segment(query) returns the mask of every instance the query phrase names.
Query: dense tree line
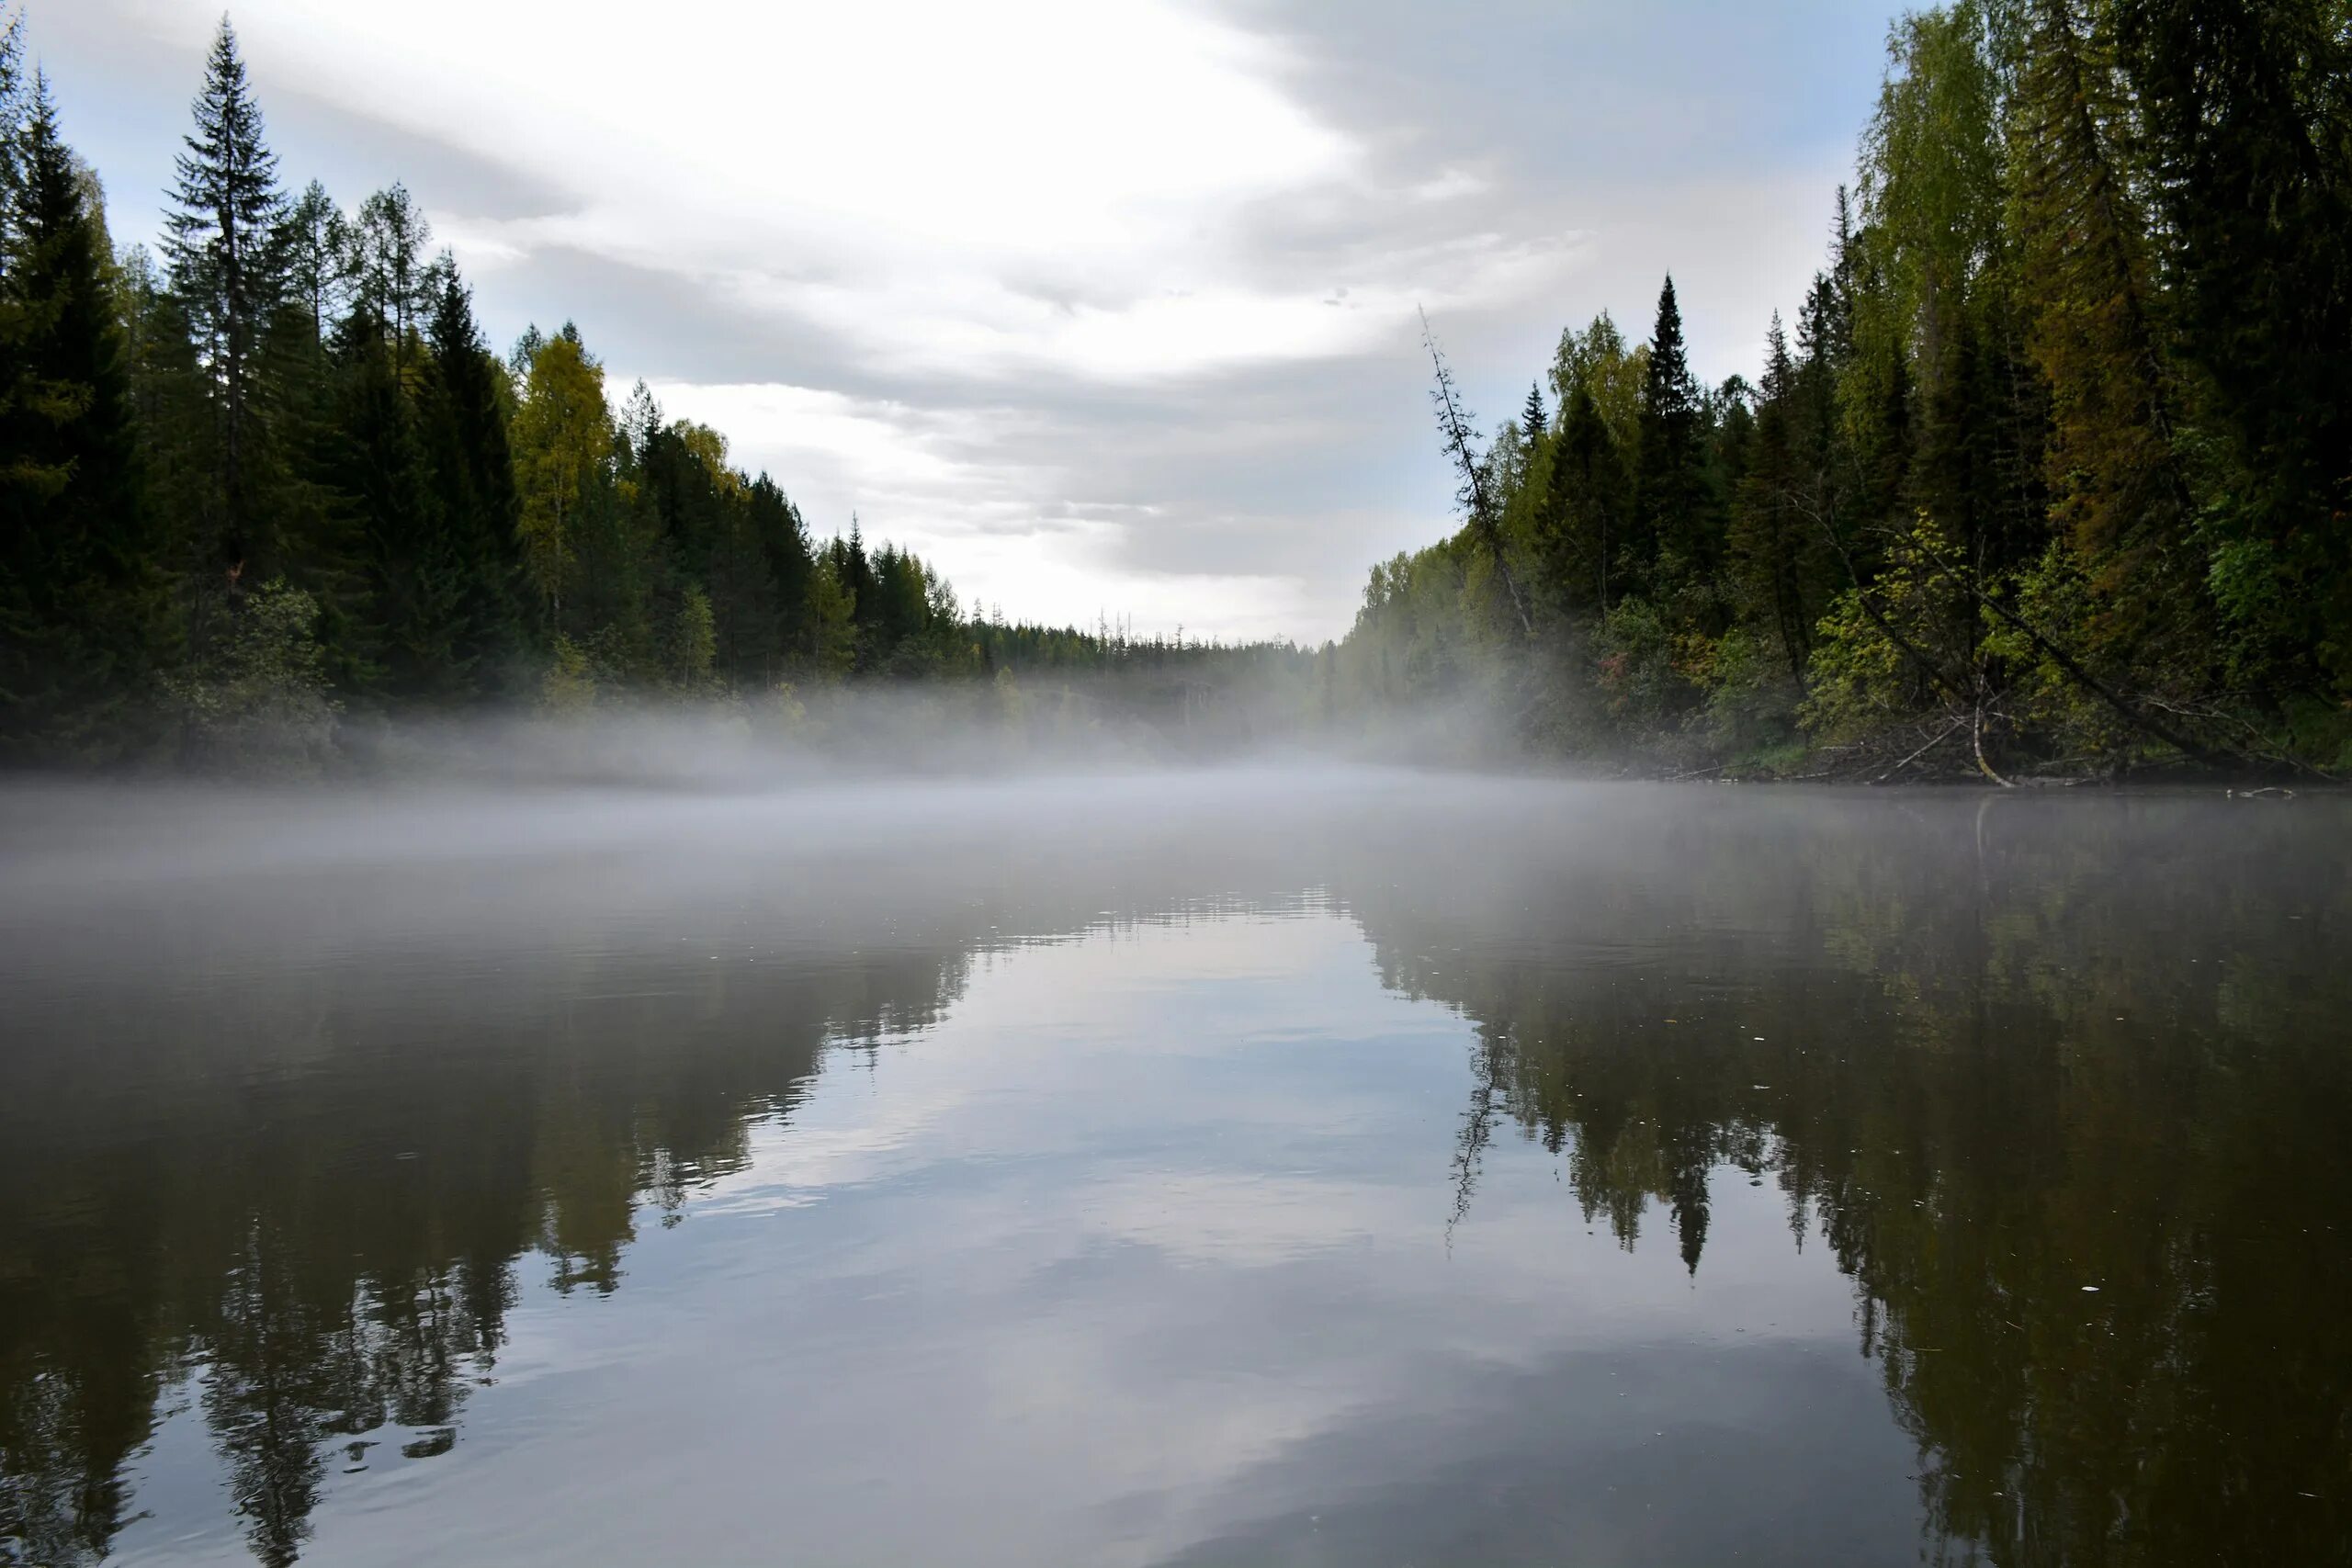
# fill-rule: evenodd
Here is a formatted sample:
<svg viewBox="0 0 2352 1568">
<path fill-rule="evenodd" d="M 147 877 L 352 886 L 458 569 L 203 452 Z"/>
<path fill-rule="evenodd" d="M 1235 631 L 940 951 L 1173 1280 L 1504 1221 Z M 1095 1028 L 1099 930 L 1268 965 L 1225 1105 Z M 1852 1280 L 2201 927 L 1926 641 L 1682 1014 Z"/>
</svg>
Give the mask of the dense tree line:
<svg viewBox="0 0 2352 1568">
<path fill-rule="evenodd" d="M 1634 345 L 1606 312 L 1567 333 L 1521 419 L 1476 446 L 1440 355 L 1440 419 L 1463 477 L 1466 524 L 1454 538 L 1375 568 L 1341 660 L 1343 690 L 1373 705 L 1484 689 L 1538 742 L 1677 765 L 1868 773 L 1951 765 L 2003 776 L 2168 759 L 2340 766 L 2352 761 L 2352 29 L 2341 0 L 1965 0 L 1899 20 L 1852 194 L 1839 193 L 1829 257 L 1790 323 L 1773 320 L 1758 376 L 1703 387 L 1690 370 L 1673 280 L 1660 290 L 1650 340 Z"/>
<path fill-rule="evenodd" d="M 1188 670 L 1204 681 L 1276 652 L 1095 630 L 1012 625 L 962 609 L 943 576 L 910 550 L 815 535 L 777 482 L 737 468 L 719 432 L 665 415 L 641 383 L 616 404 L 603 367 L 575 325 L 529 332 L 502 358 L 487 344 L 463 277 L 408 192 L 397 184 L 346 210 L 315 181 L 294 192 L 285 183 L 227 21 L 210 47 L 159 252 L 110 246 L 98 180 L 61 140 L 49 84 L 26 71 L 20 22 L 0 39 L 0 761 L 172 761 L 237 767 L 324 761 L 345 717 L 511 704 L 570 709 L 619 694 L 779 697 L 846 679 Z M 1017 708 L 1018 686 L 972 681 L 978 711 Z"/>
</svg>

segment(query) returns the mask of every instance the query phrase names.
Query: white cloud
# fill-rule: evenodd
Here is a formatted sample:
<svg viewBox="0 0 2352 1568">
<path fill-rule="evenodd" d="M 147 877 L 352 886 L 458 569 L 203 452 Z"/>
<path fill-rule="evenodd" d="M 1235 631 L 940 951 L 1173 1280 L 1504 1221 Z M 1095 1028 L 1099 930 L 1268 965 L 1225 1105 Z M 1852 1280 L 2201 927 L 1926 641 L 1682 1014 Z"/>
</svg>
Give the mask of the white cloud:
<svg viewBox="0 0 2352 1568">
<path fill-rule="evenodd" d="M 498 331 L 575 315 L 620 382 L 645 372 L 671 409 L 726 431 L 744 462 L 771 469 L 824 533 L 849 520 L 923 550 L 970 596 L 1057 622 L 1128 614 L 1142 626 L 1320 637 L 1343 629 L 1367 562 L 1442 533 L 1450 485 L 1423 426 L 1414 308 L 1429 309 L 1481 410 L 1499 418 L 1544 367 L 1560 327 L 1605 305 L 1639 333 L 1662 272 L 1676 271 L 1702 374 L 1752 367 L 1770 309 L 1793 307 L 1824 242 L 1829 193 L 1862 109 L 1878 23 L 1830 14 L 1779 23 L 1696 4 L 1640 15 L 1464 19 L 1464 33 L 1519 40 L 1518 52 L 1430 49 L 1410 12 L 1373 5 L 1340 18 L 1208 0 L 872 0 L 861 5 L 685 0 L 655 16 L 615 0 L 579 0 L 557 15 L 520 0 L 417 0 L 400 7 L 240 0 L 235 19 L 264 104 L 309 105 L 295 119 L 361 141 L 400 170 L 482 292 Z M 121 39 L 186 61 L 190 89 L 216 12 L 187 0 L 89 0 L 59 24 L 69 90 Z M 1689 98 L 1615 90 L 1668 46 L 1695 64 Z M 1803 76 L 1831 31 L 1855 34 L 1827 93 Z M 288 176 L 298 184 L 326 151 L 280 140 Z M 1778 66 L 1718 54 L 1803 47 Z"/>
</svg>

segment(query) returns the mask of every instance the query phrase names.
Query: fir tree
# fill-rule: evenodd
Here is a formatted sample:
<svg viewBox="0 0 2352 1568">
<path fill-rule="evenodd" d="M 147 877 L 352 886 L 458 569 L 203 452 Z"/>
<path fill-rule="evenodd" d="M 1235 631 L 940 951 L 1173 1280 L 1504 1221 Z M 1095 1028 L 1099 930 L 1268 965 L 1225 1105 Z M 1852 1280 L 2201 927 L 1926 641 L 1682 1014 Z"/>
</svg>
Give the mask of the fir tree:
<svg viewBox="0 0 2352 1568">
<path fill-rule="evenodd" d="M 752 484 L 747 499 L 751 532 L 758 543 L 773 586 L 782 647 L 786 649 L 799 649 L 806 644 L 814 562 L 807 530 L 797 511 L 773 479 L 763 473 Z"/>
<path fill-rule="evenodd" d="M 497 684 L 505 660 L 518 651 L 523 637 L 518 600 L 523 588 L 519 537 L 520 509 L 500 369 L 482 341 L 467 289 L 451 264 L 443 266 L 429 330 L 431 355 L 419 400 L 419 420 L 435 497 L 460 572 L 462 592 L 452 638 L 452 654 L 476 692 Z"/>
<path fill-rule="evenodd" d="M 460 648 L 464 564 L 455 551 L 385 324 L 363 302 L 343 323 L 336 340 L 337 378 L 331 457 L 324 473 L 347 517 L 359 569 L 360 596 L 351 621 L 330 624 L 330 668 L 345 691 L 380 690 L 387 696 L 444 702 L 466 695 L 469 677 Z"/>
<path fill-rule="evenodd" d="M 379 322 L 391 350 L 395 370 L 404 387 L 410 385 L 419 363 L 422 330 L 433 314 L 440 296 L 443 261 L 426 259 L 432 238 L 431 227 L 403 186 L 397 182 L 366 198 L 350 228 L 347 244 L 355 299 Z"/>
<path fill-rule="evenodd" d="M 1613 555 L 1623 547 L 1628 529 L 1628 481 L 1621 449 L 1596 399 L 1587 385 L 1577 384 L 1568 395 L 1546 476 L 1546 492 L 1538 513 L 1537 538 L 1547 602 L 1558 612 L 1588 607 L 1605 615 L 1618 585 L 1611 582 Z"/>
<path fill-rule="evenodd" d="M 1663 561 L 1680 579 L 1703 574 L 1713 564 L 1716 553 L 1703 477 L 1702 410 L 1698 386 L 1688 367 L 1679 310 L 1671 276 L 1661 288 L 1640 407 L 1638 446 L 1635 458 L 1635 533 L 1632 543 L 1644 568 L 1656 569 Z"/>
<path fill-rule="evenodd" d="M 351 236 L 348 223 L 322 184 L 314 179 L 289 206 L 277 240 L 290 300 L 307 315 L 311 346 L 316 354 L 323 355 L 331 329 L 345 310 L 351 285 Z"/>
<path fill-rule="evenodd" d="M 1797 447 L 1798 372 L 1777 311 L 1769 329 L 1767 361 L 1758 404 L 1748 468 L 1737 488 L 1728 537 L 1728 564 L 1743 609 L 1758 615 L 1775 637 L 1792 681 L 1802 686 L 1815 607 L 1808 603 L 1803 562 L 1806 555 L 1801 514 L 1801 466 Z"/>
<path fill-rule="evenodd" d="M 2160 210 L 2179 348 L 2201 384 L 2200 409 L 2221 460 L 2229 498 L 2209 521 L 2218 547 L 2211 576 L 2245 648 L 2240 657 L 2247 673 L 2274 679 L 2309 671 L 2352 694 L 2352 41 L 2340 4 L 2315 0 L 2121 0 L 2116 33 L 2130 43 L 2128 75 Z"/>
<path fill-rule="evenodd" d="M 87 753 L 113 749 L 122 707 L 141 694 L 171 639 L 161 536 L 145 489 L 126 353 L 93 186 L 60 135 L 47 82 L 37 78 L 16 151 L 16 177 L 7 194 L 8 265 L 0 285 L 0 315 L 7 328 L 0 348 L 0 746 L 27 756 L 44 744 Z"/>
<path fill-rule="evenodd" d="M 186 310 L 216 407 L 212 531 L 222 565 L 236 565 L 256 552 L 268 556 L 256 491 L 265 401 L 261 367 L 264 335 L 283 295 L 282 254 L 274 241 L 286 205 L 277 185 L 277 159 L 265 143 L 263 118 L 251 95 L 232 29 L 224 17 L 209 54 L 204 85 L 193 106 L 195 125 L 176 163 L 175 209 L 166 216 L 170 286 Z"/>
</svg>

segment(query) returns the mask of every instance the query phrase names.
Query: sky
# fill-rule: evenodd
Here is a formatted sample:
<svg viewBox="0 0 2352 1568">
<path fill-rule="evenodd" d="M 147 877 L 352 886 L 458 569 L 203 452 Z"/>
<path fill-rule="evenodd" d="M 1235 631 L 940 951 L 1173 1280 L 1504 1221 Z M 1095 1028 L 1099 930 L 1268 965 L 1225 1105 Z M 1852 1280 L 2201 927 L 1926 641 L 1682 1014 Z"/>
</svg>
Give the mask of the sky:
<svg viewBox="0 0 2352 1568">
<path fill-rule="evenodd" d="M 658 9 L 610 0 L 405 0 L 400 5 L 242 0 L 231 13 L 288 186 L 317 178 L 346 207 L 399 179 L 456 255 L 494 342 L 574 320 L 619 399 L 641 378 L 668 413 L 718 427 L 741 467 L 774 475 L 820 536 L 850 527 L 911 547 L 945 572 L 967 602 L 1057 624 L 1128 619 L 1137 631 L 1318 641 L 1345 632 L 1369 565 L 1450 532 L 1453 484 L 1430 422 L 1418 310 L 1425 310 L 1487 428 L 1517 412 L 1565 328 L 1607 308 L 1632 337 L 1649 332 L 1660 277 L 1673 272 L 1696 371 L 1710 380 L 1754 369 L 1772 310 L 1793 311 L 1815 266 L 1883 68 L 1889 0 L 1466 0 L 1442 7 L 1402 0 L 677 0 Z M 105 181 L 116 241 L 153 240 L 218 9 L 210 0 L 31 0 L 28 39 L 57 94 L 65 134 Z"/>
</svg>

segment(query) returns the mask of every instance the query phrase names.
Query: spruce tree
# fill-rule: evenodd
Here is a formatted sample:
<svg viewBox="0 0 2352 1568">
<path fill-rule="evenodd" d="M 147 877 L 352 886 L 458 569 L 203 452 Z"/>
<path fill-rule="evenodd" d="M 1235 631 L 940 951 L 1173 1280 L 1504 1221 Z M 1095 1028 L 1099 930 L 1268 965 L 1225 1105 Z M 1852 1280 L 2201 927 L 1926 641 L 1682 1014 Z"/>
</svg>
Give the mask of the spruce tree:
<svg viewBox="0 0 2352 1568">
<path fill-rule="evenodd" d="M 1521 433 L 1531 460 L 1548 430 L 1548 421 L 1538 386 L 1532 382 L 1521 417 Z"/>
<path fill-rule="evenodd" d="M 2335 0 L 2120 0 L 2116 35 L 2129 42 L 2128 67 L 2139 145 L 2145 150 L 2173 295 L 2166 310 L 2199 387 L 2195 400 L 2226 498 L 2210 519 L 2212 581 L 2245 645 L 2238 655 L 2243 675 L 2283 684 L 2319 676 L 2343 695 L 2352 688 L 2352 36 Z"/>
<path fill-rule="evenodd" d="M 139 696 L 171 639 L 163 541 L 142 482 L 139 432 L 102 224 L 85 171 L 61 139 L 46 81 L 37 79 L 16 148 L 16 177 L 7 194 L 8 265 L 0 284 L 0 315 L 7 326 L 0 352 L 0 746 L 21 757 L 56 749 L 92 755 L 115 747 L 123 707 Z"/>
<path fill-rule="evenodd" d="M 1635 477 L 1635 532 L 1631 543 L 1643 569 L 1671 570 L 1676 582 L 1651 581 L 1652 589 L 1661 591 L 1706 574 L 1716 556 L 1704 480 L 1703 413 L 1699 389 L 1688 365 L 1679 306 L 1671 276 L 1667 277 L 1660 294 L 1639 412 Z"/>
<path fill-rule="evenodd" d="M 331 619 L 328 637 L 331 670 L 346 692 L 379 691 L 392 697 L 444 702 L 466 694 L 466 671 L 458 650 L 462 568 L 451 546 L 409 399 L 402 389 L 385 324 L 363 303 L 342 324 L 335 342 L 336 375 L 329 457 L 323 472 L 345 515 L 360 585 L 348 619 Z"/>
<path fill-rule="evenodd" d="M 1792 681 L 1802 685 L 1815 606 L 1808 603 L 1804 561 L 1806 556 L 1802 520 L 1802 470 L 1797 446 L 1799 403 L 1798 371 L 1779 314 L 1775 311 L 1768 334 L 1768 355 L 1757 408 L 1747 469 L 1736 491 L 1727 540 L 1729 568 L 1740 611 L 1761 621 L 1779 646 Z"/>
<path fill-rule="evenodd" d="M 438 301 L 444 262 L 426 259 L 432 237 L 430 225 L 403 186 L 397 182 L 363 201 L 347 241 L 354 294 L 380 325 L 391 348 L 395 368 L 403 385 L 411 384 L 418 364 L 421 335 Z"/>
<path fill-rule="evenodd" d="M 758 541 L 774 588 L 782 649 L 802 649 L 808 642 L 811 578 L 815 564 L 807 531 L 799 513 L 775 481 L 763 472 L 752 483 L 747 498 L 751 530 Z"/>
<path fill-rule="evenodd" d="M 1622 453 L 1603 412 L 1587 384 L 1575 384 L 1563 407 L 1562 428 L 1553 447 L 1536 532 L 1544 600 L 1558 614 L 1587 608 L 1604 615 L 1623 584 L 1611 577 L 1614 555 L 1623 549 L 1628 530 L 1628 482 Z"/>
<path fill-rule="evenodd" d="M 428 333 L 432 353 L 419 402 L 419 420 L 436 502 L 461 572 L 462 592 L 452 651 L 477 693 L 497 686 L 507 661 L 523 642 L 521 602 L 525 591 L 518 532 L 520 513 L 500 368 L 488 352 L 472 311 L 470 296 L 452 265 L 444 265 Z"/>
<path fill-rule="evenodd" d="M 332 330 L 344 312 L 352 283 L 352 242 L 349 224 L 322 184 L 313 179 L 289 207 L 279 231 L 278 247 L 285 266 L 288 296 L 308 318 L 311 344 L 315 353 L 322 355 Z"/>
<path fill-rule="evenodd" d="M 277 160 L 264 141 L 263 117 L 250 92 L 233 30 L 224 17 L 208 58 L 204 85 L 192 107 L 195 125 L 176 163 L 175 209 L 167 214 L 165 249 L 172 291 L 179 298 L 197 340 L 215 406 L 215 481 L 210 525 L 220 564 L 233 567 L 256 555 L 270 568 L 273 541 L 266 537 L 258 473 L 266 434 L 262 368 L 264 338 L 284 293 L 283 253 L 276 240 L 286 205 L 277 184 Z"/>
</svg>

